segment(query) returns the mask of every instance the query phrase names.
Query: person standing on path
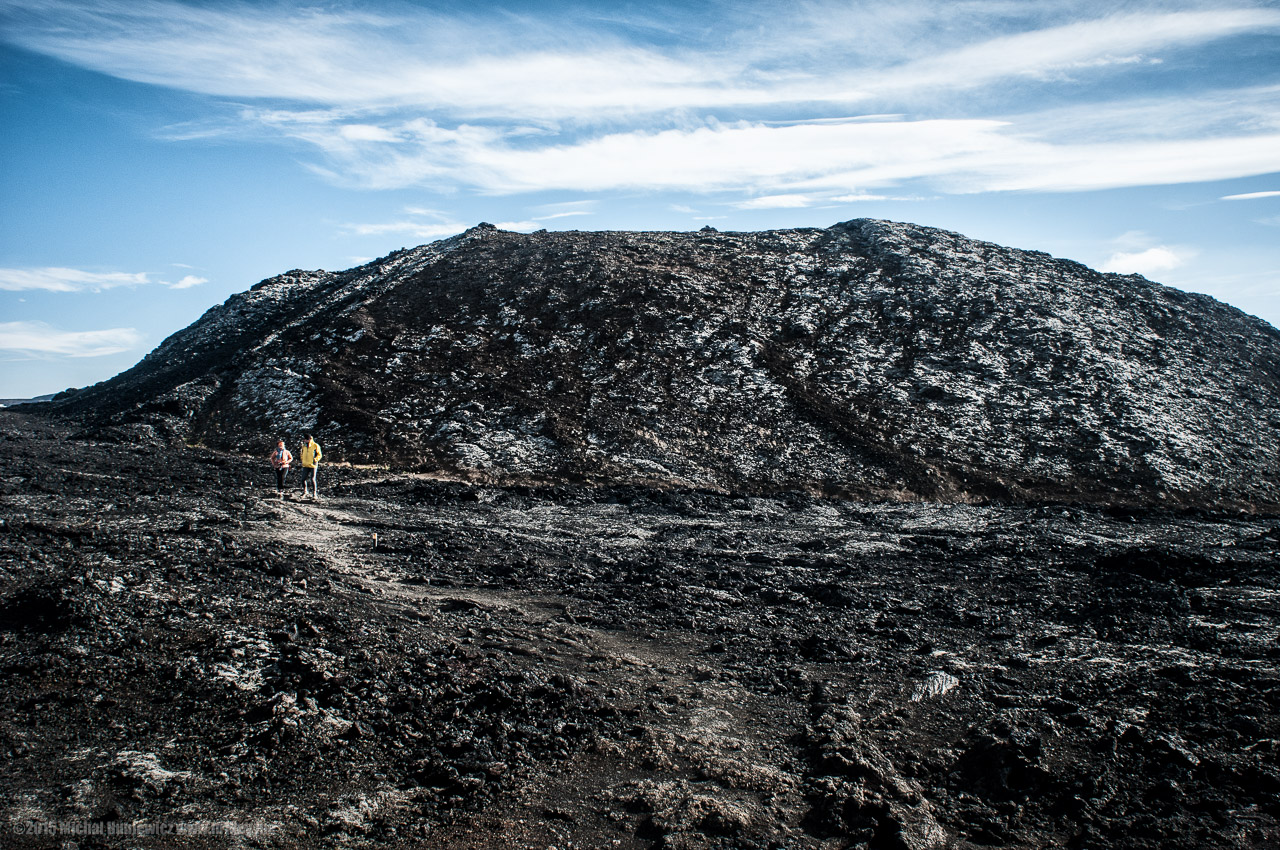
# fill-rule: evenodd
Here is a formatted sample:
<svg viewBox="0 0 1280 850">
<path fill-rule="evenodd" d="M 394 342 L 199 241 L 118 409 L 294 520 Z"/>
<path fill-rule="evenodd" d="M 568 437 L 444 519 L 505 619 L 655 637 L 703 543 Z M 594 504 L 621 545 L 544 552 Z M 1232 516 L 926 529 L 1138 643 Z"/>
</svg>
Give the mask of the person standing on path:
<svg viewBox="0 0 1280 850">
<path fill-rule="evenodd" d="M 300 450 L 300 462 L 303 469 L 303 497 L 305 498 L 308 492 L 308 484 L 313 498 L 318 498 L 318 465 L 323 455 L 320 446 L 314 439 L 312 435 L 308 435 Z"/>
<path fill-rule="evenodd" d="M 270 455 L 270 461 L 276 473 L 277 496 L 282 500 L 284 496 L 284 486 L 293 458 L 285 446 L 284 440 L 278 440 L 276 448 Z"/>
</svg>

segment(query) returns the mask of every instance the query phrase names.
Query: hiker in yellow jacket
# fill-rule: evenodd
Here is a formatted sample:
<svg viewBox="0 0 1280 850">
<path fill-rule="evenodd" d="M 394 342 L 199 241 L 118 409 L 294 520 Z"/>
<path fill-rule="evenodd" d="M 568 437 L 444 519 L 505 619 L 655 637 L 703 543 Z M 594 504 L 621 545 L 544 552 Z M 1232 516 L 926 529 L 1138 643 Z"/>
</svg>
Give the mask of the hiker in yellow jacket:
<svg viewBox="0 0 1280 850">
<path fill-rule="evenodd" d="M 321 448 L 311 435 L 308 435 L 299 452 L 303 483 L 303 498 L 307 495 L 309 486 L 313 498 L 318 498 L 317 472 L 319 463 L 323 455 Z"/>
</svg>

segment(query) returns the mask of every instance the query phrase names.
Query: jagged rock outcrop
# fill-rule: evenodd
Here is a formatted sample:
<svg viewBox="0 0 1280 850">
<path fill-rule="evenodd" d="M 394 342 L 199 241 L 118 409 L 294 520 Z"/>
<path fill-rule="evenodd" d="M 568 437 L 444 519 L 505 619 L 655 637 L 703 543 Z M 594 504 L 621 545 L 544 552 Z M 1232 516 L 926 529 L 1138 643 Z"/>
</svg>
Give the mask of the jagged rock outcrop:
<svg viewBox="0 0 1280 850">
<path fill-rule="evenodd" d="M 271 439 L 315 430 L 332 458 L 498 480 L 628 481 L 751 492 L 798 490 L 837 496 L 945 500 L 1025 499 L 1274 510 L 1280 507 L 1280 331 L 1214 299 L 922 226 L 856 219 L 832 227 L 747 233 L 504 232 L 487 225 L 344 272 L 291 271 L 226 300 L 119 377 L 54 401 L 56 409 L 106 422 L 149 421 L 211 446 L 264 453 Z"/>
</svg>

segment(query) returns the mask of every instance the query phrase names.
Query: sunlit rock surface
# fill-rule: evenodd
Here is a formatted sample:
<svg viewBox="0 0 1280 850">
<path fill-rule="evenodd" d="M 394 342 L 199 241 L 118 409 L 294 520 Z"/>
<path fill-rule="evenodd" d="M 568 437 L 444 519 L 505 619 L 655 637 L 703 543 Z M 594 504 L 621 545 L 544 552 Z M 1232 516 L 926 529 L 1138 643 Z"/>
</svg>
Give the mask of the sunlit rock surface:
<svg viewBox="0 0 1280 850">
<path fill-rule="evenodd" d="M 437 471 L 495 483 L 566 481 L 688 486 L 743 493 L 805 492 L 852 497 L 942 501 L 1049 500 L 1275 510 L 1280 499 L 1280 331 L 1209 297 L 916 225 L 858 219 L 831 227 L 754 233 L 504 232 L 487 225 L 344 272 L 291 271 L 226 300 L 121 376 L 56 401 L 62 409 L 121 423 L 139 422 L 211 447 L 261 452 L 275 438 L 316 430 L 331 458 Z"/>
</svg>

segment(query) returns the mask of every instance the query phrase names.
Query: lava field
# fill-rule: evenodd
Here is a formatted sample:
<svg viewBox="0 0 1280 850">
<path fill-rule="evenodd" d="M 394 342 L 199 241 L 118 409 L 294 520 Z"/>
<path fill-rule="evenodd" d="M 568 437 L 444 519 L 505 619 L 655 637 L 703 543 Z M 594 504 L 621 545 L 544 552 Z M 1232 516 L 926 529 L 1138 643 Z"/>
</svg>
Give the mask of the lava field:
<svg viewBox="0 0 1280 850">
<path fill-rule="evenodd" d="M 266 461 L 153 441 L 129 426 L 87 429 L 14 411 L 0 412 L 0 826 L 7 847 L 195 847 L 658 848 L 1280 847 L 1279 518 L 1057 505 L 950 505 L 750 496 L 632 486 L 491 486 L 335 464 L 321 469 L 321 500 L 277 499 Z M 234 836 L 48 835 L 50 824 L 202 823 L 264 824 L 261 832 Z"/>
</svg>

